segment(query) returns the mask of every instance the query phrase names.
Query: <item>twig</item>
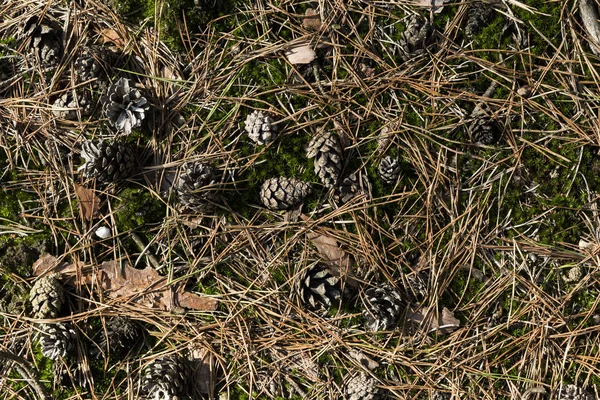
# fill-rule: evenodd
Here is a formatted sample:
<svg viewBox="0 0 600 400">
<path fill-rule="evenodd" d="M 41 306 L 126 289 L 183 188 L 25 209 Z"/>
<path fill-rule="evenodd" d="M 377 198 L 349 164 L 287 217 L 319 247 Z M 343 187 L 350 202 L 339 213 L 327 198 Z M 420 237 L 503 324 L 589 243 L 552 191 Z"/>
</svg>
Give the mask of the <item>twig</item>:
<svg viewBox="0 0 600 400">
<path fill-rule="evenodd" d="M 15 368 L 27 382 L 35 391 L 37 394 L 38 398 L 43 400 L 48 398 L 39 382 L 33 372 L 33 369 L 29 362 L 23 358 L 16 355 L 7 351 L 0 351 L 0 358 L 2 358 L 16 362 Z"/>
</svg>

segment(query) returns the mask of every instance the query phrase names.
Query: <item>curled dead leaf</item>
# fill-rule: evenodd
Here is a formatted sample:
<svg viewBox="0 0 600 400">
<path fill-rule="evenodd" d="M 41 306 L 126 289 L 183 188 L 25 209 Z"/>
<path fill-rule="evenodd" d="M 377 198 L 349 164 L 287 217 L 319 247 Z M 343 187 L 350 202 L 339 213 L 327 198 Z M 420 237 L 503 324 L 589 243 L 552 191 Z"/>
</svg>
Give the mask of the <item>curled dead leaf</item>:
<svg viewBox="0 0 600 400">
<path fill-rule="evenodd" d="M 125 46 L 125 41 L 114 29 L 106 28 L 108 29 L 104 29 L 100 32 L 102 36 L 102 39 L 104 43 L 111 42 L 119 48 L 123 49 Z"/>
</svg>

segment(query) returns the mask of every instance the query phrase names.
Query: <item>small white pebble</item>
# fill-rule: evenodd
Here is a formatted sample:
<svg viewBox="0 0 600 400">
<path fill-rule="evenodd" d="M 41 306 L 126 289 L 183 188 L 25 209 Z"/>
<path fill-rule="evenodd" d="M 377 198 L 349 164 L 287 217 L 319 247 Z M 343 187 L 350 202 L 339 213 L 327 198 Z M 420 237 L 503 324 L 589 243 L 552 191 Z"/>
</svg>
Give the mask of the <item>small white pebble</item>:
<svg viewBox="0 0 600 400">
<path fill-rule="evenodd" d="M 108 227 L 104 226 L 100 227 L 95 231 L 96 236 L 97 236 L 102 239 L 105 239 L 111 236 L 112 232 L 111 231 Z"/>
</svg>

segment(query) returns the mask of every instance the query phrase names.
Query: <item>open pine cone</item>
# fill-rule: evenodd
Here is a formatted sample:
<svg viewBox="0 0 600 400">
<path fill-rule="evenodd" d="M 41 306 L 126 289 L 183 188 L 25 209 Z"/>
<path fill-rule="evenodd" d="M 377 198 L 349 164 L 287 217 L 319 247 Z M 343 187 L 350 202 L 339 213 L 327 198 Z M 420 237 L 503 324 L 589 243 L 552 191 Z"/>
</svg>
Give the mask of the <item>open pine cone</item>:
<svg viewBox="0 0 600 400">
<path fill-rule="evenodd" d="M 99 332 L 100 336 L 97 346 L 92 348 L 91 353 L 96 356 L 100 356 L 102 353 L 121 354 L 129 350 L 137 344 L 144 335 L 144 331 L 141 325 L 129 318 L 117 316 L 107 320 L 106 325 L 106 333 L 103 329 Z"/>
<path fill-rule="evenodd" d="M 261 202 L 270 209 L 275 210 L 283 210 L 292 208 L 302 202 L 304 198 L 310 194 L 312 190 L 310 183 L 305 182 L 297 179 L 282 177 L 267 179 L 263 184 L 260 193 Z"/>
<path fill-rule="evenodd" d="M 131 148 L 125 143 L 115 140 L 111 141 L 105 140 L 96 142 L 92 141 L 85 141 L 82 146 L 81 156 L 86 162 L 78 169 L 83 171 L 84 176 L 88 179 L 96 179 L 100 183 L 106 183 L 115 182 L 122 179 L 125 179 L 135 171 L 135 164 Z"/>
<path fill-rule="evenodd" d="M 383 182 L 389 185 L 395 185 L 398 180 L 400 176 L 401 169 L 400 164 L 398 159 L 390 156 L 385 156 L 380 162 L 378 168 L 378 173 L 380 177 Z"/>
<path fill-rule="evenodd" d="M 55 324 L 42 324 L 41 327 L 40 343 L 42 350 L 42 354 L 46 357 L 55 360 L 61 357 L 65 357 L 68 351 L 72 350 L 74 347 L 74 339 L 76 338 L 76 334 L 70 324 L 64 323 L 59 323 Z"/>
<path fill-rule="evenodd" d="M 404 61 L 408 61 L 426 53 L 428 47 L 434 42 L 434 29 L 429 22 L 419 15 L 414 14 L 409 17 L 405 31 L 401 35 L 399 42 L 399 45 L 401 49 L 401 56 Z"/>
<path fill-rule="evenodd" d="M 23 38 L 27 41 L 29 49 L 28 57 L 37 61 L 44 67 L 51 67 L 56 65 L 62 56 L 63 48 L 62 42 L 63 32 L 59 25 L 46 19 L 43 19 L 37 16 L 31 16 L 26 22 L 22 31 Z"/>
<path fill-rule="evenodd" d="M 491 21 L 494 16 L 494 9 L 491 3 L 484 1 L 474 1 L 470 3 L 467 13 L 467 22 L 465 28 L 465 32 L 466 36 L 471 38 L 477 34 Z"/>
<path fill-rule="evenodd" d="M 141 94 L 139 90 L 131 87 L 128 79 L 121 78 L 110 86 L 106 95 L 102 97 L 103 109 L 106 116 L 110 124 L 115 127 L 117 131 L 122 132 L 127 135 L 131 133 L 133 128 L 140 127 L 145 117 L 145 113 L 149 108 L 148 102 Z"/>
<path fill-rule="evenodd" d="M 300 277 L 296 284 L 296 290 L 299 297 L 304 304 L 314 309 L 323 306 L 327 308 L 331 307 L 332 303 L 339 300 L 341 296 L 341 291 L 340 278 L 333 275 L 329 269 L 322 265 L 317 264 L 305 271 Z"/>
<path fill-rule="evenodd" d="M 557 400 L 596 400 L 596 397 L 584 390 L 580 387 L 576 385 L 572 384 L 567 384 L 562 387 L 557 397 Z"/>
<path fill-rule="evenodd" d="M 502 136 L 503 132 L 502 128 L 499 122 L 494 118 L 485 114 L 480 114 L 468 125 L 467 130 L 473 143 L 479 143 L 485 145 L 491 145 L 497 143 Z"/>
<path fill-rule="evenodd" d="M 217 197 L 216 192 L 214 187 L 215 179 L 212 168 L 208 165 L 196 162 L 198 163 L 188 163 L 184 164 L 178 180 L 175 186 L 180 201 L 185 207 L 196 212 L 203 213 L 207 213 L 214 210 L 214 203 Z"/>
<path fill-rule="evenodd" d="M 364 294 L 365 298 L 363 314 L 364 321 L 367 328 L 372 331 L 389 330 L 395 328 L 398 324 L 406 305 L 399 291 L 387 284 L 381 286 L 367 289 Z"/>
<path fill-rule="evenodd" d="M 74 120 L 78 120 L 80 115 L 83 117 L 90 115 L 92 107 L 90 96 L 85 92 L 67 91 L 60 97 L 56 99 L 52 105 L 52 112 L 58 119 Z"/>
<path fill-rule="evenodd" d="M 185 388 L 187 385 L 189 371 L 188 370 L 186 360 L 178 355 L 167 355 L 159 358 L 150 363 L 144 370 L 142 381 L 142 391 L 148 400 L 155 399 L 172 399 L 181 396 L 185 393 Z"/>
</svg>

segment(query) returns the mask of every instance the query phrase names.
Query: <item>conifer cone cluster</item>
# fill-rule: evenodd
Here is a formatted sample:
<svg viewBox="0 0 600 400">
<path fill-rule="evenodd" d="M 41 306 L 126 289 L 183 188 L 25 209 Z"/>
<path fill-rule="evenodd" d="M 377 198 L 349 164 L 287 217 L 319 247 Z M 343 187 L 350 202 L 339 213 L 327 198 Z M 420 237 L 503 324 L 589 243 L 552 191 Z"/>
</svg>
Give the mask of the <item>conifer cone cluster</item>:
<svg viewBox="0 0 600 400">
<path fill-rule="evenodd" d="M 400 318 L 405 310 L 406 305 L 399 291 L 387 284 L 385 284 L 379 287 L 370 288 L 365 291 L 365 299 L 363 312 L 363 316 L 366 328 L 372 331 L 389 330 L 393 329 L 398 325 Z"/>
<path fill-rule="evenodd" d="M 142 391 L 148 400 L 153 399 L 174 399 L 185 394 L 189 373 L 187 363 L 185 359 L 176 355 L 167 355 L 159 358 L 151 362 L 143 371 L 142 384 Z"/>
<path fill-rule="evenodd" d="M 31 288 L 30 295 L 30 300 L 32 308 L 32 316 L 37 319 L 47 319 L 56 318 L 65 300 L 64 290 L 62 285 L 58 280 L 58 274 L 52 274 L 38 279 Z"/>
<path fill-rule="evenodd" d="M 105 184 L 125 179 L 131 175 L 135 170 L 135 163 L 131 147 L 124 142 L 116 139 L 111 140 L 91 141 L 83 142 L 81 156 L 86 162 L 78 169 L 83 171 L 84 177 L 88 179 L 96 179 L 100 184 Z"/>
<path fill-rule="evenodd" d="M 148 102 L 138 89 L 132 87 L 129 80 L 125 78 L 121 78 L 109 86 L 106 96 L 102 96 L 103 110 L 110 124 L 119 132 L 129 135 L 133 129 L 141 126 L 142 122 L 145 118 L 145 113 L 149 108 Z"/>
<path fill-rule="evenodd" d="M 381 398 L 380 391 L 376 386 L 376 381 L 369 375 L 365 372 L 361 372 L 355 375 L 347 382 L 345 399 L 350 400 L 376 400 Z"/>
<path fill-rule="evenodd" d="M 383 182 L 389 185 L 394 185 L 398 180 L 400 176 L 401 168 L 400 164 L 398 159 L 390 156 L 385 156 L 380 162 L 378 168 L 378 174 Z"/>
<path fill-rule="evenodd" d="M 195 163 L 187 163 L 183 165 L 182 170 L 175 186 L 176 191 L 182 204 L 187 208 L 193 211 L 201 213 L 207 213 L 214 210 L 214 203 L 217 198 L 216 191 L 214 187 L 215 179 L 213 171 L 211 167 L 202 163 L 197 162 Z"/>
<path fill-rule="evenodd" d="M 261 202 L 267 207 L 272 210 L 286 210 L 294 207 L 303 201 L 305 197 L 309 195 L 312 191 L 310 183 L 309 183 L 296 179 L 284 177 L 279 177 L 266 180 L 261 187 L 260 196 Z"/>
<path fill-rule="evenodd" d="M 322 307 L 328 308 L 332 306 L 333 302 L 341 300 L 341 289 L 340 278 L 333 275 L 329 269 L 320 264 L 317 264 L 306 270 L 300 277 L 296 285 L 296 290 L 300 299 L 305 305 L 315 309 Z"/>
<path fill-rule="evenodd" d="M 343 166 L 343 151 L 338 134 L 332 131 L 322 130 L 318 134 L 313 137 L 309 143 L 307 149 L 307 158 L 314 158 L 314 171 L 321 182 L 326 188 L 333 188 L 338 182 Z"/>
<path fill-rule="evenodd" d="M 400 37 L 399 44 L 401 51 L 401 55 L 404 61 L 408 61 L 418 56 L 426 53 L 429 45 L 431 45 L 434 39 L 434 30 L 429 22 L 419 15 L 414 14 L 409 17 L 405 30 Z"/>
<path fill-rule="evenodd" d="M 259 145 L 265 145 L 274 141 L 277 136 L 277 131 L 273 123 L 273 119 L 262 111 L 256 110 L 247 116 L 245 123 L 245 129 L 252 141 Z"/>
</svg>

